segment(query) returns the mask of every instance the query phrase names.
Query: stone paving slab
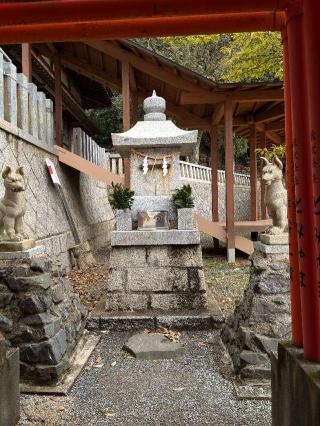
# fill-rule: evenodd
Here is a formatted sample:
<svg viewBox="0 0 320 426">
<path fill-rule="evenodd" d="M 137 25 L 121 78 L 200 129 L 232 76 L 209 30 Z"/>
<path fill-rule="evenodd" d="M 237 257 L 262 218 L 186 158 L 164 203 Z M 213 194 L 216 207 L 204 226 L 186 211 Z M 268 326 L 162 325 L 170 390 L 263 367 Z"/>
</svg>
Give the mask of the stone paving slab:
<svg viewBox="0 0 320 426">
<path fill-rule="evenodd" d="M 138 359 L 152 360 L 161 359 L 171 359 L 180 357 L 183 353 L 183 347 L 178 343 L 173 342 L 169 339 L 161 334 L 157 333 L 142 333 L 140 334 L 136 334 L 130 337 L 123 347 L 124 351 L 125 350 Z"/>
</svg>

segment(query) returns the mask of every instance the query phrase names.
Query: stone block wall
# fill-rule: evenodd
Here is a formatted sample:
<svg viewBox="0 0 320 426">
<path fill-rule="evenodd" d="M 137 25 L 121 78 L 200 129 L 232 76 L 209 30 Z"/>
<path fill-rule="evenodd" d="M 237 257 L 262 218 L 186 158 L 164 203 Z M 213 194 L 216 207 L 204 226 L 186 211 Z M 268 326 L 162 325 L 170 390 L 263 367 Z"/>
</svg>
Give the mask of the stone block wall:
<svg viewBox="0 0 320 426">
<path fill-rule="evenodd" d="M 114 216 L 107 199 L 107 189 L 105 184 L 95 181 L 91 178 L 73 169 L 59 163 L 54 151 L 40 143 L 36 145 L 12 134 L 9 130 L 0 129 L 0 171 L 6 164 L 14 168 L 20 166 L 24 167 L 27 182 L 26 189 L 27 209 L 25 217 L 25 230 L 41 244 L 45 246 L 48 254 L 59 259 L 64 266 L 69 267 L 70 263 L 68 249 L 75 244 L 64 210 L 46 167 L 45 159 L 50 158 L 56 165 L 57 171 L 61 181 L 63 189 L 82 241 L 89 241 L 92 250 L 107 246 L 110 241 L 110 233 L 114 225 Z M 4 189 L 0 181 L 0 197 L 3 197 Z"/>
<path fill-rule="evenodd" d="M 163 310 L 200 309 L 206 306 L 206 288 L 203 269 L 201 247 L 197 245 L 188 245 L 184 246 L 112 247 L 106 301 L 106 311 L 143 311 L 148 309 Z"/>
<path fill-rule="evenodd" d="M 57 265 L 52 264 L 49 258 L 45 256 L 39 256 L 27 261 L 15 260 L 0 262 L 0 330 L 13 347 L 20 347 L 20 365 L 21 375 L 24 380 L 41 383 L 51 382 L 59 378 L 63 372 L 69 368 L 70 357 L 74 348 L 81 336 L 85 326 L 86 311 L 81 304 L 78 294 L 74 292 L 73 287 Z"/>
<path fill-rule="evenodd" d="M 236 371 L 244 378 L 271 378 L 270 352 L 276 351 L 279 339 L 290 339 L 291 331 L 289 262 L 287 254 L 265 253 L 255 250 L 252 259 L 250 282 L 244 293 L 243 298 L 236 303 L 235 311 L 227 320 L 222 332 L 222 338 L 231 356 Z"/>
</svg>

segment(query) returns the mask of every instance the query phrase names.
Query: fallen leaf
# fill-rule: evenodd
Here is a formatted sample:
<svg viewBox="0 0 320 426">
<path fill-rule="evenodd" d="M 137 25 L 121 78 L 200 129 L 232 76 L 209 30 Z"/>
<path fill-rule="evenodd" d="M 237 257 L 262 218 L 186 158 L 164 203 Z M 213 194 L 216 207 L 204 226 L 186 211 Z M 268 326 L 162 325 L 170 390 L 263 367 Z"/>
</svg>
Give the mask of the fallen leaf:
<svg viewBox="0 0 320 426">
<path fill-rule="evenodd" d="M 178 387 L 180 388 L 173 388 L 174 391 L 180 392 L 184 390 L 186 388 L 182 387 Z"/>
<path fill-rule="evenodd" d="M 111 363 L 112 368 L 113 367 L 118 363 L 115 361 Z"/>
</svg>

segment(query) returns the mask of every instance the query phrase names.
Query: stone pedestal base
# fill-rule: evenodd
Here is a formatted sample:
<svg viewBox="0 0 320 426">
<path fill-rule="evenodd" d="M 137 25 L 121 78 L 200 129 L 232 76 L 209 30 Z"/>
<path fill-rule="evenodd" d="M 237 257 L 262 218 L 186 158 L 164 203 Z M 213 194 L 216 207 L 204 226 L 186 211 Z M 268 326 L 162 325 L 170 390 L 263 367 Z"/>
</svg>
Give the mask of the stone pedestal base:
<svg viewBox="0 0 320 426">
<path fill-rule="evenodd" d="M 174 246 L 170 245 L 154 246 L 120 246 L 112 247 L 106 299 L 106 311 L 143 311 L 147 310 L 176 311 L 184 309 L 198 309 L 205 308 L 207 303 L 206 287 L 203 269 L 201 245 L 186 245 Z"/>
<path fill-rule="evenodd" d="M 271 379 L 270 354 L 277 349 L 278 340 L 290 338 L 291 326 L 290 303 L 290 288 L 289 267 L 288 246 L 284 245 L 269 246 L 257 241 L 252 258 L 252 264 L 249 284 L 244 293 L 242 300 L 237 303 L 234 313 L 228 318 L 222 332 L 222 338 L 231 356 L 236 371 L 244 379 Z"/>
<path fill-rule="evenodd" d="M 12 241 L 0 241 L 0 252 L 10 252 L 25 251 L 35 247 L 36 243 L 34 239 L 27 239 L 25 240 L 16 242 Z"/>
<path fill-rule="evenodd" d="M 288 233 L 285 233 L 277 235 L 266 234 L 262 233 L 260 236 L 260 239 L 262 243 L 270 245 L 288 245 L 289 239 Z"/>
</svg>

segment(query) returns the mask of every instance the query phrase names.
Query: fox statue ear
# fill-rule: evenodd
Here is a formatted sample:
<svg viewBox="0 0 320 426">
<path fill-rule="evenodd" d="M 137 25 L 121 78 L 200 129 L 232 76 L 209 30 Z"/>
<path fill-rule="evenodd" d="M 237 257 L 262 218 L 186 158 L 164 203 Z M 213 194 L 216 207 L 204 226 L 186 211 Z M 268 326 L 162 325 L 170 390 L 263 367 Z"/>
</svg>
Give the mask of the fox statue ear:
<svg viewBox="0 0 320 426">
<path fill-rule="evenodd" d="M 2 173 L 3 180 L 4 179 L 12 172 L 10 171 L 12 171 L 10 166 L 6 166 Z"/>
<path fill-rule="evenodd" d="M 283 164 L 279 158 L 275 155 L 273 158 L 273 164 L 277 166 L 280 170 L 283 170 Z"/>
<path fill-rule="evenodd" d="M 16 174 L 21 174 L 19 175 L 24 176 L 24 170 L 22 166 L 18 167 L 16 170 Z"/>
<path fill-rule="evenodd" d="M 262 165 L 265 166 L 269 164 L 270 164 L 267 158 L 261 156 L 260 159 L 262 161 Z"/>
</svg>

